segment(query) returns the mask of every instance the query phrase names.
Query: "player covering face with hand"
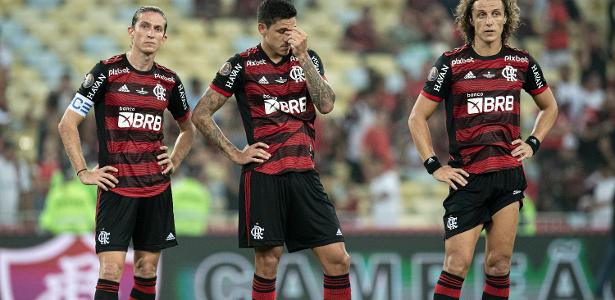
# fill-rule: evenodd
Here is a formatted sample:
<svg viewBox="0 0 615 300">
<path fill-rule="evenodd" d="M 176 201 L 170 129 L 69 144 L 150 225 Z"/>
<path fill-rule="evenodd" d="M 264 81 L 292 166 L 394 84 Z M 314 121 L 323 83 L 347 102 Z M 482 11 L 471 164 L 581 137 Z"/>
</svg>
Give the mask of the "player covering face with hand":
<svg viewBox="0 0 615 300">
<path fill-rule="evenodd" d="M 324 274 L 324 299 L 351 299 L 349 275 L 350 258 L 345 249 L 343 234 L 333 205 L 324 190 L 314 164 L 316 111 L 326 115 L 334 108 L 335 94 L 326 80 L 323 63 L 318 55 L 308 47 L 308 36 L 297 24 L 295 7 L 288 2 L 280 0 L 265 0 L 258 8 L 258 30 L 262 38 L 261 43 L 233 56 L 224 63 L 197 106 L 192 119 L 202 134 L 234 162 L 243 166 L 241 178 L 239 204 L 239 246 L 254 248 L 255 256 L 255 272 L 253 281 L 252 298 L 258 300 L 275 299 L 275 288 L 277 269 L 285 244 L 289 252 L 312 249 L 321 264 Z M 211 116 L 234 94 L 236 99 L 249 145 L 241 150 L 235 147 L 224 135 Z"/>
</svg>

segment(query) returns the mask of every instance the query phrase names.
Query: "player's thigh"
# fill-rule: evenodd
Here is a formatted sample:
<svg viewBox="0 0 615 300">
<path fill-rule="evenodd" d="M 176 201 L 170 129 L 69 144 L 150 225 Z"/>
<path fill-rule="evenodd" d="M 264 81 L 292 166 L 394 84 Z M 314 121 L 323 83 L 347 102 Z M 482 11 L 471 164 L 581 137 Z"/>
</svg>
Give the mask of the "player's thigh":
<svg viewBox="0 0 615 300">
<path fill-rule="evenodd" d="M 140 250 L 152 252 L 158 252 L 164 249 L 178 245 L 176 237 L 171 187 L 169 186 L 166 190 L 159 194 L 151 197 L 142 198 L 138 198 L 139 202 L 139 207 L 137 216 L 137 220 L 133 234 L 133 245 L 135 250 Z"/>
<path fill-rule="evenodd" d="M 99 272 L 99 277 L 106 279 L 117 279 L 121 277 L 123 270 L 126 255 L 126 251 L 104 251 L 97 254 L 99 261 L 100 265 Z"/>
<path fill-rule="evenodd" d="M 161 252 L 155 252 L 139 250 L 134 250 L 134 273 L 136 274 L 149 273 L 146 275 L 155 276 L 157 268 L 161 254 Z"/>
<path fill-rule="evenodd" d="M 290 186 L 286 200 L 289 207 L 289 213 L 287 225 L 287 236 L 286 241 L 289 252 L 298 251 L 304 249 L 313 248 L 344 241 L 343 234 L 333 203 L 329 199 L 321 183 L 317 172 L 313 171 L 292 174 Z"/>
<path fill-rule="evenodd" d="M 344 242 L 337 242 L 318 247 L 314 247 L 312 250 L 319 261 L 326 274 L 331 275 L 341 275 L 339 274 L 330 274 L 335 273 L 333 270 L 340 267 L 348 268 L 350 262 L 350 258 L 346 250 Z"/>
<path fill-rule="evenodd" d="M 501 209 L 492 216 L 492 221 L 487 228 L 486 245 L 486 260 L 488 261 L 492 258 L 498 259 L 503 257 L 506 258 L 510 258 L 512 254 L 516 237 L 517 227 L 519 216 L 520 201 L 516 201 Z"/>
<path fill-rule="evenodd" d="M 126 252 L 128 248 L 135 226 L 138 209 L 138 203 L 137 199 L 119 195 L 109 191 L 100 191 L 98 195 L 96 218 L 96 252 L 99 253 L 109 251 L 121 251 Z"/>
<path fill-rule="evenodd" d="M 283 192 L 284 189 L 285 175 L 270 175 L 252 171 L 244 171 L 241 177 L 239 193 L 239 220 L 238 235 L 240 247 L 270 247 L 283 245 L 286 233 L 285 228 L 287 210 L 283 197 L 285 196 Z"/>
<path fill-rule="evenodd" d="M 472 261 L 477 241 L 483 228 L 482 224 L 463 232 L 457 234 L 445 240 L 445 251 L 444 270 L 452 274 L 464 277 Z"/>
</svg>

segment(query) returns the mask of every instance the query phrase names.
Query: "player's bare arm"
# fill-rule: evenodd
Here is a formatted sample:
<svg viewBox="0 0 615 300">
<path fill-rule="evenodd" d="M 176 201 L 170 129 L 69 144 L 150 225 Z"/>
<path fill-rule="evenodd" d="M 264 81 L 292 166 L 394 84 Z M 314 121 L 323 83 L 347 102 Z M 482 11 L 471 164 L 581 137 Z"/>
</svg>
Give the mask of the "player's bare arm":
<svg viewBox="0 0 615 300">
<path fill-rule="evenodd" d="M 287 42 L 291 45 L 294 57 L 297 57 L 303 69 L 309 93 L 312 100 L 315 106 L 321 113 L 326 114 L 332 111 L 334 107 L 335 98 L 335 94 L 333 90 L 326 80 L 324 80 L 314 65 L 307 51 L 307 34 L 298 26 L 287 32 L 288 38 Z"/>
<path fill-rule="evenodd" d="M 547 88 L 544 92 L 533 96 L 534 101 L 540 110 L 534 125 L 531 135 L 537 138 L 541 142 L 553 126 L 557 118 L 558 112 L 557 104 L 550 88 Z M 513 145 L 519 145 L 510 153 L 520 161 L 533 156 L 534 152 L 530 146 L 525 141 L 518 139 L 512 142 Z"/>
<path fill-rule="evenodd" d="M 435 156 L 433 145 L 429 128 L 427 121 L 432 114 L 436 110 L 438 103 L 428 99 L 424 95 L 419 95 L 408 120 L 408 125 L 413 139 L 422 161 L 424 161 L 431 157 Z M 432 173 L 433 177 L 440 181 L 445 182 L 452 188 L 456 190 L 458 184 L 462 186 L 466 186 L 467 182 L 466 177 L 470 176 L 467 172 L 459 168 L 453 168 L 447 165 L 444 165 Z"/>
<path fill-rule="evenodd" d="M 107 192 L 109 188 L 114 188 L 118 181 L 110 172 L 119 172 L 116 168 L 109 166 L 101 168 L 96 167 L 91 170 L 88 170 L 82 151 L 78 129 L 78 125 L 85 119 L 78 114 L 68 109 L 67 109 L 58 126 L 58 130 L 66 152 L 74 169 L 82 183 L 90 185 L 96 185 Z"/>
<path fill-rule="evenodd" d="M 170 155 L 166 152 L 168 150 L 168 146 L 162 146 L 159 148 L 165 152 L 157 157 L 159 165 L 164 168 L 162 172 L 164 174 L 173 174 L 174 172 L 179 166 L 190 150 L 194 139 L 195 131 L 195 127 L 189 119 L 177 123 L 179 125 L 180 131 L 172 152 Z"/>
<path fill-rule="evenodd" d="M 223 133 L 213 118 L 213 114 L 222 107 L 229 97 L 223 95 L 215 90 L 208 88 L 203 96 L 198 103 L 193 112 L 192 121 L 198 130 L 204 135 L 207 140 L 215 145 L 230 159 L 234 162 L 242 165 L 254 162 L 257 163 L 262 163 L 272 156 L 264 149 L 270 148 L 267 144 L 260 142 L 247 146 L 241 151 L 233 145 Z"/>
</svg>

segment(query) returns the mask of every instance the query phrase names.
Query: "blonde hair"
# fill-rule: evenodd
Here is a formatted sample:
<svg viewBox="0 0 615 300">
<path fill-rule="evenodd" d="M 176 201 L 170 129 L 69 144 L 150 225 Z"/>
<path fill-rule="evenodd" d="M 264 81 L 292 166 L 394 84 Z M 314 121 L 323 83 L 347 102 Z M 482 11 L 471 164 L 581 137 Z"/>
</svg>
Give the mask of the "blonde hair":
<svg viewBox="0 0 615 300">
<path fill-rule="evenodd" d="M 460 31 L 463 33 L 466 43 L 472 43 L 474 39 L 475 35 L 474 27 L 471 21 L 473 4 L 478 0 L 461 0 L 456 8 L 455 21 Z M 507 20 L 504 25 L 504 26 L 501 38 L 503 43 L 507 42 L 508 38 L 514 34 L 518 28 L 520 23 L 520 11 L 516 0 L 501 0 L 504 7 L 504 13 Z"/>
</svg>

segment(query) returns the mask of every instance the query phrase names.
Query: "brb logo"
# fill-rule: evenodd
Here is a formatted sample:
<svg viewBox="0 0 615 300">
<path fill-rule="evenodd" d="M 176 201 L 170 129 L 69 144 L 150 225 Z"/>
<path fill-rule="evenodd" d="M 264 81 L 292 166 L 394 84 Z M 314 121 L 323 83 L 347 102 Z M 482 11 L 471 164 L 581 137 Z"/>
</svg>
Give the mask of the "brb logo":
<svg viewBox="0 0 615 300">
<path fill-rule="evenodd" d="M 505 96 L 487 97 L 482 97 L 484 93 L 469 93 L 467 101 L 467 113 L 470 114 L 484 113 L 496 111 L 513 111 L 514 107 L 514 97 L 510 95 Z"/>
<path fill-rule="evenodd" d="M 145 114 L 134 112 L 136 108 L 130 107 L 120 107 L 120 110 L 118 120 L 118 128 L 142 128 L 156 131 L 160 131 L 162 126 L 162 117 L 149 114 Z"/>
<path fill-rule="evenodd" d="M 268 115 L 273 113 L 277 111 L 280 111 L 291 114 L 298 114 L 307 111 L 307 101 L 306 97 L 301 97 L 297 100 L 298 99 L 291 99 L 287 101 L 283 102 L 277 100 L 277 97 L 273 97 L 268 94 L 263 95 L 265 107 L 265 113 Z"/>
</svg>

